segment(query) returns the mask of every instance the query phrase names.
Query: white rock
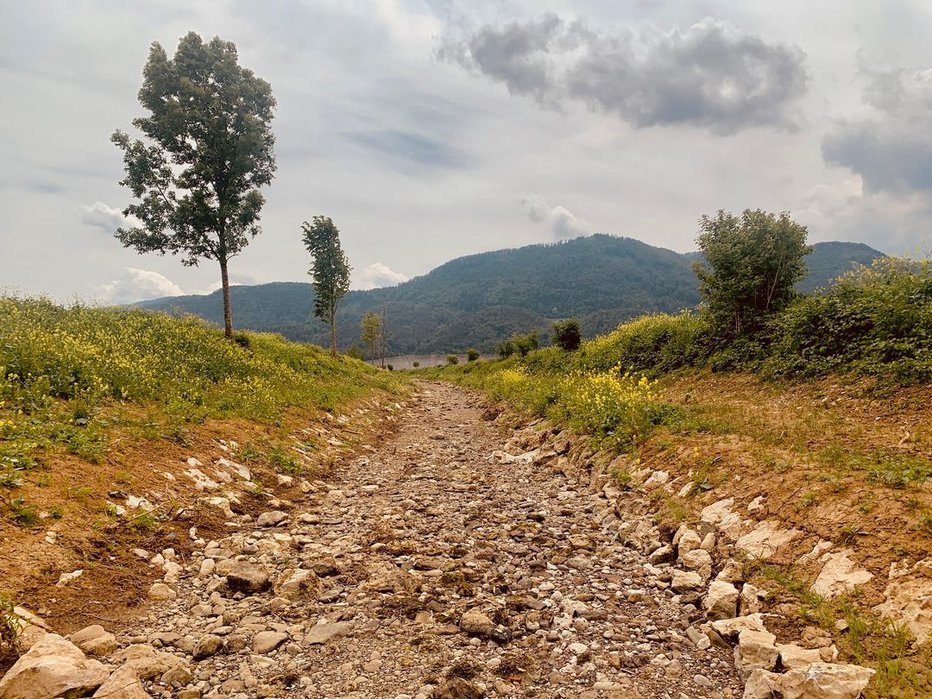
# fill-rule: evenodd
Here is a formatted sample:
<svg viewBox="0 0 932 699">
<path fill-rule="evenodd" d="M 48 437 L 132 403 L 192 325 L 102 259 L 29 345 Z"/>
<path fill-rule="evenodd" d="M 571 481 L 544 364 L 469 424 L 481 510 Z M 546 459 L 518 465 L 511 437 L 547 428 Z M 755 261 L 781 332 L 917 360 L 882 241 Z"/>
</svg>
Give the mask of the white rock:
<svg viewBox="0 0 932 699">
<path fill-rule="evenodd" d="M 681 571 L 677 570 L 673 575 L 671 583 L 671 589 L 675 592 L 679 593 L 697 590 L 703 586 L 704 580 L 700 574 L 694 571 Z"/>
<path fill-rule="evenodd" d="M 6 673 L 0 681 L 0 699 L 46 699 L 63 696 L 85 696 L 103 684 L 110 674 L 106 667 L 97 660 L 88 660 L 77 646 L 56 634 L 48 633 L 36 642 Z"/>
<path fill-rule="evenodd" d="M 712 565 L 712 558 L 708 551 L 699 548 L 688 551 L 680 556 L 680 562 L 686 569 L 696 571 L 702 576 L 703 580 L 707 580 L 711 577 Z"/>
<path fill-rule="evenodd" d="M 678 557 L 681 561 L 683 556 L 691 551 L 700 549 L 702 540 L 696 532 L 691 529 L 685 529 L 680 536 L 677 542 Z"/>
<path fill-rule="evenodd" d="M 791 542 L 802 534 L 798 530 L 781 528 L 779 524 L 770 519 L 760 523 L 749 533 L 739 538 L 735 545 L 736 549 L 752 558 L 768 559 L 781 547 Z"/>
<path fill-rule="evenodd" d="M 732 618 L 736 616 L 739 593 L 736 587 L 730 583 L 716 580 L 711 583 L 705 596 L 702 601 L 702 606 L 708 618 L 717 620 Z"/>
<path fill-rule="evenodd" d="M 756 613 L 762 611 L 762 599 L 766 594 L 750 583 L 745 583 L 741 589 L 740 602 L 740 613 L 744 615 Z"/>
<path fill-rule="evenodd" d="M 701 511 L 700 520 L 709 524 L 715 525 L 722 521 L 726 516 L 732 514 L 732 508 L 734 504 L 734 498 L 729 497 L 718 501 L 707 506 Z"/>
<path fill-rule="evenodd" d="M 932 638 L 932 558 L 927 558 L 911 567 L 891 565 L 888 583 L 884 595 L 885 601 L 874 608 L 879 614 L 907 627 L 916 638 L 919 644 L 924 644 Z"/>
<path fill-rule="evenodd" d="M 820 558 L 822 554 L 829 550 L 833 547 L 833 542 L 826 540 L 820 540 L 813 548 L 810 552 L 799 557 L 796 562 L 801 565 L 805 565 L 814 561 Z"/>
<path fill-rule="evenodd" d="M 805 668 L 814 663 L 822 662 L 821 654 L 819 649 L 807 649 L 795 644 L 783 644 L 778 646 L 780 653 L 780 662 L 784 669 L 788 670 L 801 669 Z"/>
<path fill-rule="evenodd" d="M 670 480 L 670 476 L 669 472 L 662 470 L 658 470 L 653 472 L 649 478 L 643 483 L 643 488 L 649 490 L 664 485 Z"/>
<path fill-rule="evenodd" d="M 873 574 L 866 570 L 856 568 L 856 564 L 849 558 L 850 550 L 846 549 L 834 554 L 827 553 L 820 560 L 823 564 L 822 570 L 810 589 L 814 592 L 828 599 L 850 591 L 873 578 Z"/>
<path fill-rule="evenodd" d="M 814 663 L 803 669 L 797 669 L 781 674 L 756 669 L 748 679 L 745 689 L 744 699 L 768 699 L 775 694 L 785 699 L 858 699 L 876 670 L 855 665 L 820 663 Z"/>
<path fill-rule="evenodd" d="M 62 573 L 59 578 L 58 582 L 56 583 L 56 587 L 63 587 L 74 580 L 83 575 L 84 571 L 83 569 L 79 569 L 69 573 Z"/>
<path fill-rule="evenodd" d="M 776 646 L 776 636 L 770 632 L 751 629 L 744 629 L 739 633 L 737 646 L 735 650 L 735 665 L 742 677 L 747 678 L 754 669 L 772 670 L 776 665 L 779 656 L 779 652 Z"/>
</svg>

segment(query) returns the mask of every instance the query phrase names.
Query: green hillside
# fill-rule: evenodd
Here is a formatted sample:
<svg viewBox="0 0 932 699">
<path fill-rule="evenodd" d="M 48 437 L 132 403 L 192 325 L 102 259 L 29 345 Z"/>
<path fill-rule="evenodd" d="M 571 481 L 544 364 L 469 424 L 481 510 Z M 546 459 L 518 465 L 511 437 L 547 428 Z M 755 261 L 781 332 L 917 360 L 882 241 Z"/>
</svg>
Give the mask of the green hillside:
<svg viewBox="0 0 932 699">
<path fill-rule="evenodd" d="M 622 322 L 648 312 L 674 312 L 698 304 L 697 282 L 691 267 L 696 255 L 685 255 L 627 238 L 596 235 L 564 242 L 483 253 L 455 259 L 426 274 L 395 287 L 351 292 L 342 301 L 338 318 L 340 346 L 345 349 L 359 342 L 359 322 L 365 311 L 385 311 L 389 354 L 459 351 L 471 346 L 490 352 L 502 338 L 513 333 L 537 329 L 546 334 L 553 319 L 578 316 L 585 335 L 592 336 L 609 331 Z M 326 325 L 311 318 L 313 293 L 308 283 L 283 282 L 233 288 L 231 293 L 236 327 L 281 333 L 289 339 L 326 344 Z M 807 290 L 821 286 L 858 263 L 866 263 L 882 254 L 866 246 L 853 243 L 819 243 L 810 257 L 811 273 L 802 287 Z M 173 297 L 142 302 L 141 307 L 195 314 L 217 324 L 223 322 L 220 291 L 209 295 Z"/>
</svg>

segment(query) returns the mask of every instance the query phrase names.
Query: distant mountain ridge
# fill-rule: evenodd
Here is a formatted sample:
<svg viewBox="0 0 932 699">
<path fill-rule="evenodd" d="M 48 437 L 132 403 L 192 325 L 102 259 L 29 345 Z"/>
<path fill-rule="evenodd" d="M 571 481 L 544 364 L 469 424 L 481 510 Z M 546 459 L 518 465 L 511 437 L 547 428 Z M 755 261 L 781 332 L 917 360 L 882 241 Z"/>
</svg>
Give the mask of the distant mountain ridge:
<svg viewBox="0 0 932 699">
<path fill-rule="evenodd" d="M 600 234 L 562 242 L 482 253 L 454 259 L 424 275 L 394 287 L 350 292 L 341 303 L 338 315 L 338 336 L 341 349 L 360 344 L 360 319 L 366 311 L 385 311 L 389 354 L 412 354 L 461 351 L 469 347 L 492 352 L 499 341 L 513 333 L 536 329 L 546 334 L 553 319 L 578 317 L 586 337 L 611 330 L 621 322 L 649 312 L 675 312 L 698 304 L 698 286 L 691 266 L 699 254 L 682 254 L 633 239 Z M 234 321 L 237 328 L 276 332 L 294 340 L 327 344 L 327 327 L 312 316 L 313 290 L 309 283 L 277 282 L 253 286 L 231 287 Z M 859 264 L 867 264 L 883 254 L 861 243 L 817 243 L 807 261 L 811 272 L 799 288 L 809 292 Z M 169 297 L 138 303 L 144 308 L 196 315 L 222 325 L 222 297 L 219 291 L 206 295 Z"/>
</svg>

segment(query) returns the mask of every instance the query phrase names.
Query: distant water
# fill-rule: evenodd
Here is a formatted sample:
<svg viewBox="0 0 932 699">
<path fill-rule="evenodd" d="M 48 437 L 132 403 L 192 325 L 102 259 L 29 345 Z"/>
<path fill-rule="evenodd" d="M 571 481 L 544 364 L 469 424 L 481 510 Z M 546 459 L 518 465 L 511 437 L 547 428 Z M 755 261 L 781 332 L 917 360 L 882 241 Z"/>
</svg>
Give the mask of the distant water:
<svg viewBox="0 0 932 699">
<path fill-rule="evenodd" d="M 386 357 L 385 362 L 386 366 L 391 365 L 395 370 L 410 369 L 414 368 L 415 361 L 423 368 L 447 364 L 447 354 L 428 354 L 426 355 L 406 355 Z M 456 354 L 460 363 L 466 363 L 467 359 L 465 354 Z M 367 360 L 369 364 L 375 365 L 379 365 L 379 360 Z M 494 355 L 482 355 L 483 359 L 491 358 Z"/>
</svg>

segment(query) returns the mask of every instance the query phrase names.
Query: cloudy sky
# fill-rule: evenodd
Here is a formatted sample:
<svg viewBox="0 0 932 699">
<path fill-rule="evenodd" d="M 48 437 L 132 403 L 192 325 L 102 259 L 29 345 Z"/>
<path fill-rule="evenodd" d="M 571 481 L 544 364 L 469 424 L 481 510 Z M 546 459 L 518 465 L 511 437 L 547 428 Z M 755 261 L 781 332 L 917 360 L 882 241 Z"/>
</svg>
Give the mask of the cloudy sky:
<svg viewBox="0 0 932 699">
<path fill-rule="evenodd" d="M 855 240 L 895 253 L 922 253 L 932 242 L 932 6 L 927 0 L 856 1 L 670 0 L 226 0 L 31 0 L 0 7 L 0 91 L 4 103 L 0 149 L 0 289 L 118 302 L 214 289 L 219 275 L 213 263 L 185 269 L 177 258 L 135 254 L 111 236 L 130 197 L 119 185 L 123 163 L 108 135 L 142 113 L 136 99 L 150 43 L 157 40 L 171 52 L 188 30 L 236 42 L 241 63 L 271 83 L 278 102 L 276 121 L 278 174 L 266 193 L 262 233 L 232 265 L 232 278 L 240 283 L 306 279 L 308 261 L 300 242 L 300 223 L 316 214 L 330 215 L 341 229 L 357 289 L 396 283 L 460 255 L 600 232 L 625 235 L 681 251 L 692 250 L 697 218 L 720 208 L 787 210 L 809 227 L 811 240 Z"/>
</svg>

